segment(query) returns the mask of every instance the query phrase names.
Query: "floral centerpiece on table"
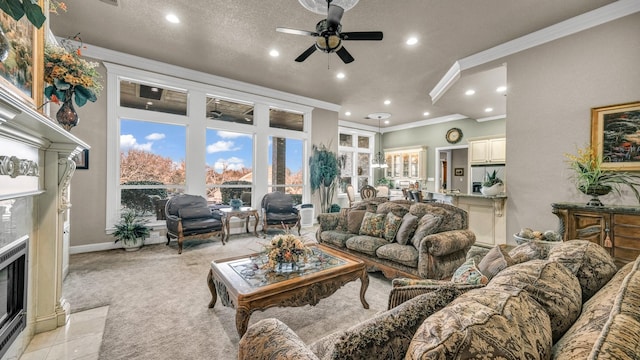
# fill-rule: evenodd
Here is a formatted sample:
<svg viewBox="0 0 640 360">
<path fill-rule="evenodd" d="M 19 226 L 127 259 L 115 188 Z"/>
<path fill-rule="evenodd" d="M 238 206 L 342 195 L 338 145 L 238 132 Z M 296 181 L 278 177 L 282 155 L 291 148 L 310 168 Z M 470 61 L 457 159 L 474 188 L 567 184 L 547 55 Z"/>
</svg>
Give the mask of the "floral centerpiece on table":
<svg viewBox="0 0 640 360">
<path fill-rule="evenodd" d="M 602 169 L 603 158 L 596 153 L 594 148 L 590 147 L 585 147 L 581 148 L 577 148 L 577 155 L 571 154 L 564 154 L 571 169 L 575 171 L 574 177 L 578 190 L 586 194 L 594 197 L 587 205 L 603 206 L 596 196 L 605 195 L 612 191 L 620 196 L 620 186 L 624 185 L 631 189 L 640 204 L 640 193 L 638 187 L 640 187 L 640 175 L 619 171 Z"/>
<path fill-rule="evenodd" d="M 267 258 L 267 262 L 261 267 L 264 269 L 271 270 L 275 270 L 283 264 L 288 263 L 294 264 L 301 261 L 305 262 L 307 261 L 307 257 L 310 252 L 301 239 L 292 234 L 284 234 L 275 236 L 269 243 L 265 245 L 265 251 Z"/>
<path fill-rule="evenodd" d="M 96 102 L 98 93 L 102 90 L 101 77 L 97 70 L 98 63 L 87 61 L 81 58 L 82 41 L 78 34 L 70 39 L 61 40 L 62 45 L 58 46 L 49 44 L 45 45 L 44 74 L 44 81 L 49 84 L 45 89 L 45 96 L 52 102 L 59 104 L 60 102 L 71 101 L 73 96 L 76 104 L 80 107 L 86 104 L 87 101 Z M 80 45 L 75 46 L 72 40 L 80 42 Z"/>
</svg>

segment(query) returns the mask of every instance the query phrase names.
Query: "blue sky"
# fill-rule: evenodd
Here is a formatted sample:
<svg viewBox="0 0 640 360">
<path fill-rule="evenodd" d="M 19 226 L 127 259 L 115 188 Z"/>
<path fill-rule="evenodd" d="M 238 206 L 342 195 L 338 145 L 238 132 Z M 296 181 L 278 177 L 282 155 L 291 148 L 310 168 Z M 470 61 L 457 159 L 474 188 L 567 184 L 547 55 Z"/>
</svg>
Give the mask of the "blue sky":
<svg viewBox="0 0 640 360">
<path fill-rule="evenodd" d="M 121 151 L 132 149 L 144 150 L 165 157 L 169 157 L 175 162 L 181 162 L 185 157 L 185 150 L 186 128 L 182 126 L 123 119 L 121 123 L 121 130 L 120 143 Z M 220 172 L 225 166 L 229 169 L 240 169 L 244 167 L 251 169 L 253 162 L 253 144 L 252 135 L 212 129 L 208 129 L 206 136 L 206 162 Z M 294 172 L 299 171 L 302 165 L 302 140 L 287 140 L 286 154 L 288 168 Z M 269 163 L 271 163 L 271 151 L 268 151 Z M 271 140 L 268 145 L 271 147 Z"/>
</svg>

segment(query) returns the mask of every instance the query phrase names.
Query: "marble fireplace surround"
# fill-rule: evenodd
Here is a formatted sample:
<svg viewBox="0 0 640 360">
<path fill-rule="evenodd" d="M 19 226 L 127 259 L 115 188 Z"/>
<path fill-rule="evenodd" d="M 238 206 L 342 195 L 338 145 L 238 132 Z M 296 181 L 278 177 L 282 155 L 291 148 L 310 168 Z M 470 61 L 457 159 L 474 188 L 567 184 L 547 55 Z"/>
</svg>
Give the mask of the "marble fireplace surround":
<svg viewBox="0 0 640 360">
<path fill-rule="evenodd" d="M 84 149 L 88 149 L 89 145 L 65 130 L 53 120 L 37 111 L 32 105 L 14 94 L 0 87 L 0 201 L 25 203 L 30 207 L 25 214 L 31 214 L 31 219 L 20 219 L 29 225 L 25 231 L 29 237 L 28 273 L 27 278 L 27 326 L 10 346 L 3 358 L 19 358 L 26 348 L 34 334 L 54 329 L 65 324 L 69 315 L 69 305 L 62 296 L 64 228 L 68 225 L 69 199 L 69 184 L 75 170 L 75 164 L 71 159 Z"/>
</svg>

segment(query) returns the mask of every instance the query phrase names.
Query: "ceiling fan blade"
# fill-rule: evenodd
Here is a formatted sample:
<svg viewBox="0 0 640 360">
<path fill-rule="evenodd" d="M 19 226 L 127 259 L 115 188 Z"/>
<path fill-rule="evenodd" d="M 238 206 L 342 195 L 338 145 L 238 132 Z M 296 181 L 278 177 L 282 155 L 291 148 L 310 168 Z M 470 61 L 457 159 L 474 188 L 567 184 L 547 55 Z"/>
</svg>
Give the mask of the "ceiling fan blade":
<svg viewBox="0 0 640 360">
<path fill-rule="evenodd" d="M 379 31 L 369 31 L 367 32 L 348 32 L 340 33 L 341 39 L 346 40 L 383 40 L 383 33 Z"/>
<path fill-rule="evenodd" d="M 344 46 L 340 47 L 336 52 L 336 53 L 342 60 L 345 64 L 346 64 L 350 63 L 354 61 L 354 59 L 351 55 L 345 48 Z"/>
<path fill-rule="evenodd" d="M 333 29 L 335 31 L 340 23 L 342 17 L 344 12 L 343 8 L 339 6 L 330 4 L 329 6 L 327 18 L 327 23 L 328 27 Z"/>
<path fill-rule="evenodd" d="M 307 58 L 313 53 L 316 51 L 316 47 L 315 44 L 314 44 L 306 50 L 294 60 L 297 62 L 303 62 Z"/>
<path fill-rule="evenodd" d="M 287 28 L 277 27 L 276 30 L 278 32 L 286 33 L 290 34 L 308 36 L 319 36 L 319 34 L 317 33 L 304 30 L 300 30 Z"/>
</svg>

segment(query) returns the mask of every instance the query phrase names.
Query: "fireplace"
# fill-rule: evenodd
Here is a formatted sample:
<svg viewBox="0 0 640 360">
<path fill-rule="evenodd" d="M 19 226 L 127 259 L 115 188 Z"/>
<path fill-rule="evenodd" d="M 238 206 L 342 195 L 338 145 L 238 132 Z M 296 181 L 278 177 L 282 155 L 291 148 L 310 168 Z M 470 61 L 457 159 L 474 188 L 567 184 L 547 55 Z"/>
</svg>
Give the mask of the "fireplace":
<svg viewBox="0 0 640 360">
<path fill-rule="evenodd" d="M 28 246 L 29 240 L 28 236 L 23 236 L 0 249 L 0 358 L 4 355 L 10 346 L 16 339 L 22 330 L 26 329 L 27 317 L 26 319 L 27 299 L 27 278 Z"/>
</svg>

